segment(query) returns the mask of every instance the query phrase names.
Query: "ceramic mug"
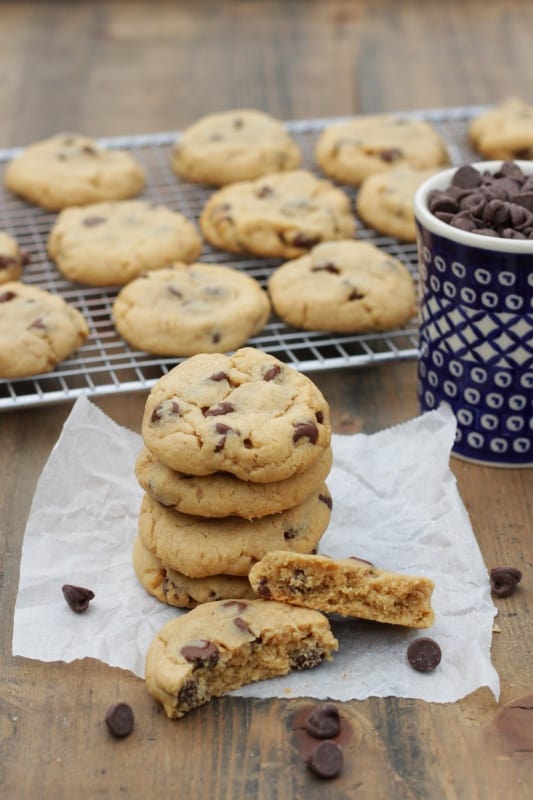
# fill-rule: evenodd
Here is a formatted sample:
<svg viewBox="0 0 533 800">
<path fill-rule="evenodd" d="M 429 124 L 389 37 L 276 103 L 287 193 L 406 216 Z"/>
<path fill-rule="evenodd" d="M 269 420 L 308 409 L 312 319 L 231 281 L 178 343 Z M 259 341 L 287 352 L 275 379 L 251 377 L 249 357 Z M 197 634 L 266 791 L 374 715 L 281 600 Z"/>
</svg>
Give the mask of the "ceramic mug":
<svg viewBox="0 0 533 800">
<path fill-rule="evenodd" d="M 414 198 L 420 278 L 420 329 L 418 377 L 419 404 L 423 411 L 433 409 L 444 401 L 452 407 L 457 420 L 457 433 L 452 452 L 459 457 L 493 466 L 533 466 L 533 240 L 509 239 L 478 234 L 458 229 L 439 219 L 428 210 L 428 199 L 434 189 L 447 189 L 456 170 L 452 168 L 431 177 L 418 190 Z M 502 161 L 472 164 L 479 171 L 498 172 Z M 533 162 L 517 162 L 525 174 L 533 174 Z"/>
</svg>

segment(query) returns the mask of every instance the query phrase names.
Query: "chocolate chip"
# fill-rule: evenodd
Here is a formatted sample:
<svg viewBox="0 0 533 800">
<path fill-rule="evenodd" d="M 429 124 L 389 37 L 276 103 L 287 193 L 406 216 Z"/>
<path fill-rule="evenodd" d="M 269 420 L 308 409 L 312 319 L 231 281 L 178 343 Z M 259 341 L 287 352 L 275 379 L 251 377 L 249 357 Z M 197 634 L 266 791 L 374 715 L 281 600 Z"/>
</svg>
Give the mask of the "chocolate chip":
<svg viewBox="0 0 533 800">
<path fill-rule="evenodd" d="M 264 381 L 268 382 L 274 379 L 281 371 L 281 367 L 278 365 L 274 365 L 266 371 L 263 376 Z"/>
<path fill-rule="evenodd" d="M 27 252 L 23 251 L 20 252 L 22 266 L 26 266 L 30 264 L 32 259 L 31 254 Z"/>
<path fill-rule="evenodd" d="M 262 597 L 267 598 L 271 597 L 271 591 L 268 585 L 267 579 L 264 577 L 260 579 L 256 589 L 257 594 Z"/>
<path fill-rule="evenodd" d="M 297 530 L 293 528 L 288 528 L 290 529 L 285 530 L 283 536 L 284 534 L 284 539 L 288 541 L 293 539 L 298 535 L 298 531 Z"/>
<path fill-rule="evenodd" d="M 239 612 L 243 611 L 247 608 L 249 604 L 247 602 L 238 600 L 230 600 L 223 603 L 223 606 L 228 608 L 232 607 L 236 607 Z"/>
<path fill-rule="evenodd" d="M 334 274 L 340 274 L 341 270 L 337 266 L 331 262 L 328 262 L 322 265 L 313 266 L 311 270 L 313 272 L 325 271 Z"/>
<path fill-rule="evenodd" d="M 214 381 L 217 382 L 224 380 L 229 380 L 227 373 L 223 371 L 220 371 L 211 375 L 209 379 Z"/>
<path fill-rule="evenodd" d="M 441 660 L 441 650 L 439 645 L 433 639 L 426 637 L 421 637 L 412 641 L 408 647 L 407 652 L 407 657 L 410 664 L 414 669 L 420 672 L 428 672 L 434 670 L 439 664 Z"/>
<path fill-rule="evenodd" d="M 240 617 L 236 617 L 233 621 L 237 628 L 243 632 L 248 634 L 254 638 L 255 638 L 255 635 L 251 629 L 247 622 Z"/>
<path fill-rule="evenodd" d="M 180 412 L 179 404 L 175 401 L 171 401 L 165 400 L 158 404 L 154 409 L 151 415 L 151 423 L 158 423 L 165 416 L 173 417 L 174 416 L 179 416 Z"/>
<path fill-rule="evenodd" d="M 312 736 L 319 739 L 330 739 L 338 735 L 340 731 L 340 717 L 337 707 L 332 703 L 323 703 L 316 706 L 308 718 L 305 725 L 305 730 Z"/>
<path fill-rule="evenodd" d="M 210 416 L 216 416 L 225 415 L 233 412 L 235 409 L 232 403 L 228 402 L 222 402 L 214 406 L 213 406 L 202 412 L 205 417 Z"/>
<path fill-rule="evenodd" d="M 43 318 L 39 318 L 37 319 L 31 323 L 30 328 L 31 329 L 40 329 L 44 330 L 46 327 L 42 319 Z"/>
<path fill-rule="evenodd" d="M 213 642 L 206 640 L 198 640 L 198 641 L 185 646 L 181 648 L 180 653 L 188 662 L 193 663 L 194 667 L 214 666 L 219 661 L 219 652 L 218 648 Z"/>
<path fill-rule="evenodd" d="M 183 296 L 182 292 L 175 287 L 171 284 L 167 284 L 167 291 L 174 296 L 175 296 L 181 299 Z"/>
<path fill-rule="evenodd" d="M 81 148 L 81 152 L 88 155 L 95 156 L 93 155 L 98 155 L 98 151 L 95 147 L 88 145 L 86 145 Z"/>
<path fill-rule="evenodd" d="M 18 261 L 16 258 L 5 256 L 0 256 L 0 269 L 5 269 L 14 265 L 18 265 Z"/>
<path fill-rule="evenodd" d="M 343 767 L 344 758 L 342 749 L 336 742 L 329 740 L 324 740 L 317 745 L 312 751 L 309 757 L 308 762 L 309 768 L 318 776 L 322 778 L 329 779 L 333 778 L 339 775 Z"/>
<path fill-rule="evenodd" d="M 244 120 L 240 117 L 235 117 L 233 120 L 233 127 L 237 129 L 243 128 L 244 124 Z"/>
<path fill-rule="evenodd" d="M 298 651 L 291 654 L 291 664 L 296 669 L 305 669 L 314 667 L 321 663 L 324 659 L 325 655 L 323 651 L 308 649 L 310 650 Z"/>
<path fill-rule="evenodd" d="M 132 708 L 128 704 L 123 702 L 113 704 L 108 709 L 105 716 L 105 722 L 110 733 L 117 738 L 123 738 L 131 734 L 134 726 L 134 716 Z"/>
<path fill-rule="evenodd" d="M 182 707 L 192 708 L 198 705 L 200 700 L 199 696 L 198 685 L 193 679 L 186 681 L 178 693 L 177 698 L 177 704 Z"/>
<path fill-rule="evenodd" d="M 513 594 L 522 577 L 521 571 L 513 567 L 497 567 L 490 570 L 490 578 L 491 592 L 498 597 L 507 597 Z"/>
<path fill-rule="evenodd" d="M 318 438 L 318 430 L 316 426 L 313 422 L 302 422 L 294 424 L 293 442 L 295 443 L 302 438 L 308 438 L 311 444 L 315 444 Z"/>
<path fill-rule="evenodd" d="M 105 217 L 99 216 L 90 216 L 83 219 L 83 225 L 87 227 L 94 227 L 103 224 L 107 221 Z"/>
<path fill-rule="evenodd" d="M 475 188 L 481 184 L 481 175 L 475 168 L 470 165 L 464 165 L 457 170 L 452 178 L 451 185 L 463 188 Z"/>
<path fill-rule="evenodd" d="M 307 248 L 312 248 L 321 241 L 320 235 L 304 234 L 306 233 L 298 232 L 292 240 L 292 245 L 296 247 Z"/>
<path fill-rule="evenodd" d="M 364 299 L 365 295 L 355 288 L 352 288 L 347 300 L 352 301 L 357 300 Z"/>
<path fill-rule="evenodd" d="M 2 293 L 0 293 L 0 302 L 6 302 L 10 301 L 16 297 L 16 293 L 15 293 L 11 291 L 6 291 Z"/>
<path fill-rule="evenodd" d="M 316 412 L 315 416 L 318 423 L 321 424 L 323 423 L 323 412 L 321 411 L 317 411 L 319 412 Z"/>
<path fill-rule="evenodd" d="M 213 344 L 217 344 L 220 342 L 221 336 L 220 331 L 216 331 L 212 333 L 211 338 Z"/>
<path fill-rule="evenodd" d="M 387 163 L 391 163 L 396 161 L 403 157 L 403 151 L 398 148 L 387 148 L 380 151 L 379 155 L 381 159 Z"/>
<path fill-rule="evenodd" d="M 89 602 L 96 596 L 92 590 L 83 587 L 66 584 L 62 586 L 62 592 L 67 603 L 72 610 L 77 613 L 83 613 L 88 610 Z"/>
<path fill-rule="evenodd" d="M 259 198 L 264 198 L 272 196 L 274 192 L 272 188 L 271 187 L 267 185 L 262 185 L 264 186 L 259 187 L 256 192 L 256 196 Z"/>
<path fill-rule="evenodd" d="M 319 495 L 319 500 L 326 504 L 326 505 L 331 511 L 332 507 L 332 500 L 331 496 L 320 494 Z"/>
</svg>

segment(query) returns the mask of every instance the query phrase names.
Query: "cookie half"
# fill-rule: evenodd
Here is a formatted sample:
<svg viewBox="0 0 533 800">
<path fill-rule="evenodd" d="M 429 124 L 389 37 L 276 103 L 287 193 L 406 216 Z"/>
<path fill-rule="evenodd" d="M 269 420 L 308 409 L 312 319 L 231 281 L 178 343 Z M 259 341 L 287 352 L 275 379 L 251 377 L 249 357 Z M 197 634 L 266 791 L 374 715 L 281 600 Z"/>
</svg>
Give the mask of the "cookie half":
<svg viewBox="0 0 533 800">
<path fill-rule="evenodd" d="M 64 209 L 59 215 L 49 235 L 47 245 L 48 252 L 65 278 L 95 286 L 113 286 L 127 283 L 146 271 L 159 269 L 177 261 L 190 262 L 198 256 L 202 248 L 201 239 L 194 225 L 186 217 L 163 206 L 138 200 L 91 204 L 85 207 Z"/>
<path fill-rule="evenodd" d="M 324 330 L 342 333 L 350 333 L 392 329 L 403 325 L 414 315 L 416 298 L 413 280 L 407 268 L 398 260 L 370 243 L 361 241 L 326 242 L 316 247 L 306 256 L 287 262 L 272 273 L 268 287 L 274 311 L 289 325 L 310 330 Z"/>
<path fill-rule="evenodd" d="M 138 524 L 138 535 L 144 546 L 153 553 L 167 566 L 192 578 L 203 578 L 220 574 L 240 576 L 246 576 L 253 564 L 271 550 L 290 550 L 309 553 L 316 548 L 329 523 L 332 503 L 328 488 L 324 485 L 297 506 L 279 514 L 264 517 L 250 521 L 235 517 L 212 519 L 182 514 L 163 507 L 147 494 L 143 497 Z"/>
<path fill-rule="evenodd" d="M 281 257 L 295 257 L 307 251 L 321 241 L 351 237 L 355 231 L 355 223 L 348 196 L 329 181 L 319 179 L 305 169 L 283 173 L 274 173 L 254 181 L 246 181 L 229 185 L 213 194 L 202 211 L 200 224 L 205 237 L 215 247 L 237 253 L 252 253 L 260 256 Z"/>
<path fill-rule="evenodd" d="M 246 684 L 267 678 L 284 675 L 291 671 L 314 667 L 331 658 L 338 646 L 325 616 L 318 612 L 273 602 L 255 601 L 224 600 L 202 605 L 164 625 L 150 645 L 146 658 L 146 685 L 152 696 L 162 704 L 168 717 L 173 718 L 181 717 L 192 709 Z"/>
<path fill-rule="evenodd" d="M 425 169 L 449 164 L 449 155 L 445 142 L 428 122 L 390 114 L 381 114 L 356 117 L 344 122 L 333 125 L 325 129 L 319 138 L 315 150 L 315 158 L 323 172 L 341 183 L 358 185 L 371 174 L 384 171 L 400 165 L 405 164 L 417 169 Z"/>
<path fill-rule="evenodd" d="M 491 159 L 501 159 L 508 160 L 533 158 L 533 105 L 527 104 L 518 98 L 510 98 L 495 106 L 472 121 L 469 128 L 470 139 L 475 148 L 484 155 Z"/>
<path fill-rule="evenodd" d="M 434 613 L 430 603 L 435 583 L 426 577 L 406 575 L 379 569 L 368 562 L 356 558 L 332 559 L 322 555 L 306 555 L 281 552 L 270 552 L 251 569 L 249 576 L 250 583 L 259 596 L 317 610 L 381 622 L 416 628 L 428 628 L 434 623 Z"/>
<path fill-rule="evenodd" d="M 162 505 L 185 514 L 194 514 L 204 517 L 219 517 L 236 516 L 251 520 L 256 518 L 278 513 L 299 504 L 323 483 L 329 473 L 332 462 L 332 451 L 330 447 L 325 449 L 307 470 L 285 480 L 263 484 L 243 481 L 228 473 L 221 472 L 206 476 L 198 477 L 174 471 L 163 464 L 146 448 L 141 451 L 136 462 L 136 475 L 141 487 Z"/>
<path fill-rule="evenodd" d="M 117 330 L 130 345 L 144 351 L 161 355 L 178 357 L 210 352 L 225 352 L 238 348 L 265 327 L 271 311 L 268 295 L 254 278 L 239 270 L 217 265 L 196 263 L 189 265 L 176 263 L 170 268 L 151 271 L 131 282 L 120 291 L 113 306 L 113 317 Z"/>
<path fill-rule="evenodd" d="M 226 575 L 218 575 L 201 578 L 191 578 L 164 565 L 158 557 L 144 546 L 140 539 L 136 537 L 133 548 L 132 559 L 135 574 L 144 588 L 161 602 L 177 607 L 186 608 L 192 608 L 203 603 L 223 599 L 255 599 L 256 597 L 246 577 Z"/>
<path fill-rule="evenodd" d="M 52 211 L 57 211 L 70 206 L 84 205 L 107 200 L 119 200 L 135 196 L 143 189 L 145 182 L 144 170 L 128 152 L 115 149 L 104 149 L 93 139 L 76 134 L 65 133 L 57 135 L 29 146 L 8 163 L 5 174 L 5 184 L 8 189 L 32 203 Z"/>
<path fill-rule="evenodd" d="M 361 185 L 357 197 L 356 206 L 357 212 L 366 225 L 388 236 L 392 236 L 404 242 L 416 242 L 416 227 L 413 206 L 414 195 L 421 184 L 438 171 L 434 169 L 424 170 L 414 169 L 408 166 L 401 166 L 394 169 L 372 175 L 365 179 Z"/>
<path fill-rule="evenodd" d="M 231 354 L 202 354 L 191 357 L 176 366 L 153 386 L 147 399 L 142 422 L 142 434 L 146 446 L 162 463 L 179 472 L 200 476 L 220 472 L 229 472 L 241 480 L 262 483 L 284 480 L 309 468 L 330 444 L 331 434 L 329 407 L 321 392 L 308 377 L 270 355 L 252 347 L 244 347 Z"/>
<path fill-rule="evenodd" d="M 178 176 L 190 181 L 219 186 L 238 181 L 252 180 L 268 173 L 296 169 L 302 160 L 300 150 L 281 122 L 264 112 L 248 109 L 237 109 L 205 116 L 186 129 L 173 147 L 171 158 L 172 169 Z"/>
<path fill-rule="evenodd" d="M 62 297 L 39 288 L 14 281 L 3 284 L 0 288 L 0 378 L 19 378 L 49 372 L 84 343 L 89 334 L 88 325 L 81 312 L 66 303 Z"/>
</svg>

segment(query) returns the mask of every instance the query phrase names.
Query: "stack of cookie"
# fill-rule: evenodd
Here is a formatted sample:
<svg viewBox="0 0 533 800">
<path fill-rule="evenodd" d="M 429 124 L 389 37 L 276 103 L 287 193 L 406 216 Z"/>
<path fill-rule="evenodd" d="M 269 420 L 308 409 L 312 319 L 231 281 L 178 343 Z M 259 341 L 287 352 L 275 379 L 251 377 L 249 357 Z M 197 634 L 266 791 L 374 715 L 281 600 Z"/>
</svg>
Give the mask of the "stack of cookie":
<svg viewBox="0 0 533 800">
<path fill-rule="evenodd" d="M 325 481 L 332 463 L 329 409 L 325 398 L 310 379 L 262 351 L 247 346 L 230 355 L 206 352 L 183 361 L 157 382 L 147 399 L 142 426 L 144 448 L 137 459 L 136 476 L 145 491 L 133 553 L 134 570 L 143 586 L 161 601 L 179 607 L 192 607 L 203 602 L 227 598 L 238 599 L 255 597 L 248 580 L 249 569 L 268 552 L 283 550 L 304 553 L 314 553 L 329 523 L 332 502 Z"/>
</svg>

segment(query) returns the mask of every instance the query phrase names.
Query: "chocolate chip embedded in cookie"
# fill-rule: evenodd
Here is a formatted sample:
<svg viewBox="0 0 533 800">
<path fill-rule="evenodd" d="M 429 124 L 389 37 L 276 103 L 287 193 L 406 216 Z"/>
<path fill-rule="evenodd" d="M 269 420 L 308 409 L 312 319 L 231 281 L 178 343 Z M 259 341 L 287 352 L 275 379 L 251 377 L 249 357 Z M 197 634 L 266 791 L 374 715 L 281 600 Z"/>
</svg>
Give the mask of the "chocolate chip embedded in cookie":
<svg viewBox="0 0 533 800">
<path fill-rule="evenodd" d="M 338 646 L 325 616 L 317 612 L 272 602 L 256 601 L 223 600 L 202 605 L 165 625 L 150 644 L 146 659 L 146 685 L 152 696 L 162 704 L 169 718 L 179 718 L 192 709 L 251 682 L 284 675 L 293 670 L 315 667 L 332 657 Z"/>
<path fill-rule="evenodd" d="M 137 195 L 144 188 L 145 179 L 143 169 L 128 152 L 114 149 L 104 149 L 93 139 L 76 134 L 65 133 L 57 135 L 29 146 L 8 164 L 5 174 L 5 183 L 8 189 L 30 202 L 52 211 L 57 211 L 70 206 L 84 205 L 107 200 L 119 200 Z"/>
<path fill-rule="evenodd" d="M 331 435 L 329 407 L 321 392 L 309 378 L 262 351 L 247 346 L 231 354 L 200 354 L 180 363 L 154 385 L 147 400 L 142 423 L 142 433 L 146 446 L 162 462 L 174 470 L 193 475 L 207 475 L 217 472 L 229 472 L 241 480 L 262 483 L 283 480 L 308 469 L 330 444 Z"/>
<path fill-rule="evenodd" d="M 331 498 L 327 488 L 324 484 L 319 490 L 313 493 L 300 504 L 283 512 L 250 521 L 235 517 L 209 518 L 182 514 L 163 507 L 147 494 L 143 499 L 138 522 L 138 535 L 144 547 L 157 556 L 164 565 L 191 578 L 203 578 L 220 575 L 247 576 L 252 565 L 272 549 L 309 553 L 315 550 L 329 523 L 331 511 Z"/>
<path fill-rule="evenodd" d="M 387 330 L 402 326 L 415 315 L 416 299 L 414 283 L 408 270 L 400 261 L 368 242 L 359 241 L 326 242 L 314 248 L 309 254 L 285 263 L 272 272 L 268 288 L 274 310 L 287 324 L 309 330 L 324 330 L 342 333 Z"/>
<path fill-rule="evenodd" d="M 347 121 L 330 126 L 322 133 L 316 145 L 315 154 L 317 162 L 325 174 L 343 183 L 358 185 L 371 174 L 382 172 L 403 164 L 419 169 L 426 169 L 441 166 L 449 163 L 449 156 L 445 142 L 428 122 L 389 114 L 356 117 Z"/>
<path fill-rule="evenodd" d="M 8 234 L 0 231 L 0 284 L 16 280 L 20 277 L 25 260 L 25 256 L 21 252 L 15 239 Z"/>
<path fill-rule="evenodd" d="M 271 309 L 268 296 L 256 279 L 242 271 L 219 265 L 196 263 L 191 265 L 175 264 L 169 268 L 152 271 L 129 283 L 118 294 L 113 307 L 113 316 L 117 330 L 133 347 L 152 353 L 169 356 L 189 356 L 200 353 L 226 352 L 242 346 L 247 340 L 262 330 L 269 318 Z"/>
<path fill-rule="evenodd" d="M 422 170 L 403 165 L 387 171 L 374 174 L 366 178 L 361 185 L 357 197 L 357 212 L 366 225 L 388 236 L 392 236 L 407 242 L 416 242 L 416 228 L 413 207 L 413 201 L 416 191 L 425 180 L 435 174 L 437 170 L 433 169 Z"/>
<path fill-rule="evenodd" d="M 434 587 L 433 581 L 425 577 L 407 575 L 379 569 L 365 561 L 354 558 L 335 560 L 322 555 L 310 555 L 270 551 L 249 572 L 249 580 L 256 593 L 261 597 L 315 609 L 327 613 L 334 612 L 342 615 L 417 628 L 429 628 L 434 622 L 434 613 L 431 607 L 431 598 Z"/>
<path fill-rule="evenodd" d="M 285 480 L 263 484 L 240 480 L 229 473 L 218 472 L 211 475 L 198 477 L 172 470 L 158 460 L 147 448 L 143 448 L 137 459 L 135 471 L 141 487 L 162 505 L 182 513 L 210 517 L 238 516 L 250 520 L 283 511 L 300 503 L 322 484 L 330 470 L 332 462 L 332 451 L 329 446 L 308 469 Z"/>
<path fill-rule="evenodd" d="M 65 302 L 62 297 L 39 288 L 14 281 L 0 285 L 0 378 L 20 378 L 52 371 L 64 359 L 83 344 L 89 333 L 88 325 L 80 312 Z"/>
<path fill-rule="evenodd" d="M 47 245 L 48 253 L 64 276 L 71 280 L 95 286 L 112 286 L 125 284 L 147 271 L 162 268 L 175 261 L 186 262 L 193 261 L 199 254 L 202 248 L 202 242 L 194 224 L 181 214 L 163 206 L 139 200 L 97 203 L 82 207 L 65 209 L 59 215 L 49 235 Z"/>
<path fill-rule="evenodd" d="M 300 255 L 322 241 L 349 238 L 355 234 L 355 224 L 348 195 L 328 181 L 318 179 L 310 172 L 302 170 L 283 173 L 274 173 L 254 181 L 247 181 L 233 184 L 213 194 L 202 211 L 200 225 L 208 241 L 214 246 L 231 252 L 242 253 L 247 252 L 262 256 L 293 258 Z"/>
<path fill-rule="evenodd" d="M 533 106 L 525 103 L 520 98 L 509 98 L 485 112 L 472 121 L 469 128 L 470 139 L 475 148 L 484 155 L 492 159 L 533 159 Z"/>
<path fill-rule="evenodd" d="M 300 150 L 281 122 L 266 113 L 248 109 L 237 109 L 205 116 L 185 130 L 174 146 L 171 157 L 172 170 L 179 176 L 187 180 L 219 186 L 237 181 L 252 180 L 268 173 L 295 169 L 300 164 L 301 158 Z"/>
<path fill-rule="evenodd" d="M 221 574 L 202 578 L 191 578 L 167 566 L 152 552 L 145 547 L 140 538 L 136 537 L 133 548 L 132 559 L 135 573 L 145 590 L 162 602 L 176 607 L 191 608 L 203 603 L 221 599 L 256 599 L 247 577 Z"/>
</svg>

